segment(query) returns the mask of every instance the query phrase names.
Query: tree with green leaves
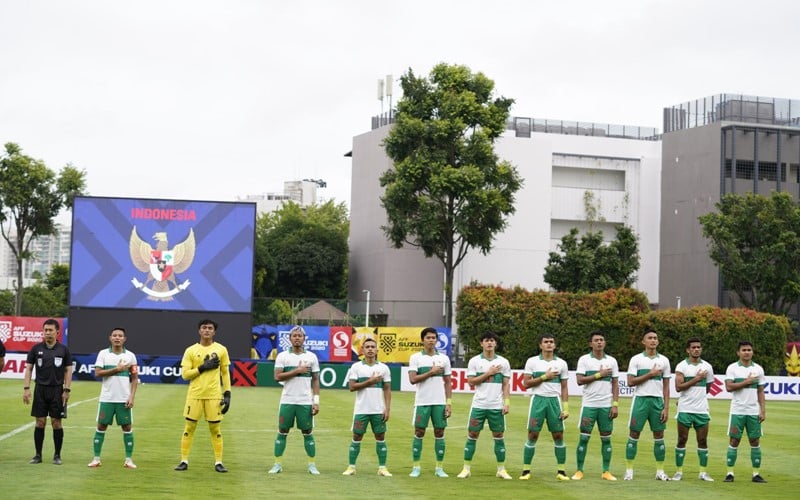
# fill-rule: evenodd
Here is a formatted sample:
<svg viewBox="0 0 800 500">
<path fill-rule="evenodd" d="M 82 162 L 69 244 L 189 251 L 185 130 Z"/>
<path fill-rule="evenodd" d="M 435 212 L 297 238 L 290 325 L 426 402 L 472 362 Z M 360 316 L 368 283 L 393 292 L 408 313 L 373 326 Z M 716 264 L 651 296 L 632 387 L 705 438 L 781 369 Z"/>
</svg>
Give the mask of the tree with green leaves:
<svg viewBox="0 0 800 500">
<path fill-rule="evenodd" d="M 508 216 L 514 213 L 515 194 L 522 186 L 522 178 L 509 162 L 500 160 L 494 151 L 494 144 L 505 129 L 513 99 L 494 96 L 494 82 L 481 73 L 473 73 L 467 66 L 440 64 L 433 68 L 428 78 L 416 76 L 411 69 L 400 79 L 403 95 L 398 103 L 396 121 L 384 143 L 386 153 L 393 162 L 393 167 L 382 174 L 379 184 L 386 189 L 381 200 L 389 221 L 383 229 L 389 241 L 398 249 L 406 244 L 420 248 L 427 258 L 436 257 L 444 265 L 445 325 L 452 325 L 453 272 L 471 249 L 478 248 L 483 255 L 490 253 L 494 236 L 506 227 Z"/>
<path fill-rule="evenodd" d="M 631 228 L 627 226 L 617 227 L 616 239 L 608 244 L 604 244 L 602 231 L 584 233 L 578 240 L 578 228 L 572 228 L 569 234 L 562 237 L 559 249 L 561 253 L 549 252 L 548 264 L 545 269 L 544 280 L 557 292 L 598 292 L 613 288 L 631 287 L 637 278 L 635 274 L 639 267 L 638 240 Z"/>
<path fill-rule="evenodd" d="M 31 258 L 30 243 L 35 237 L 53 234 L 55 230 L 54 219 L 63 208 L 71 208 L 75 196 L 84 194 L 86 172 L 68 164 L 57 174 L 46 166 L 44 162 L 25 155 L 16 143 L 5 143 L 5 153 L 0 158 L 0 233 L 11 249 L 17 265 L 15 315 L 21 315 L 23 299 L 23 266 L 25 261 Z"/>
<path fill-rule="evenodd" d="M 769 197 L 751 193 L 743 194 L 726 194 L 716 205 L 717 211 L 699 217 L 703 233 L 708 240 L 710 256 L 718 268 L 724 287 L 732 292 L 744 306 L 758 311 L 784 315 L 800 300 L 800 207 L 787 192 L 774 192 Z"/>
<path fill-rule="evenodd" d="M 303 297 L 328 298 L 342 298 L 346 295 L 349 224 L 347 209 L 343 203 L 337 204 L 330 200 L 323 204 L 303 207 L 293 202 L 284 203 L 281 208 L 271 213 L 261 215 L 257 221 L 256 234 L 256 294 L 264 297 L 298 298 Z"/>
</svg>

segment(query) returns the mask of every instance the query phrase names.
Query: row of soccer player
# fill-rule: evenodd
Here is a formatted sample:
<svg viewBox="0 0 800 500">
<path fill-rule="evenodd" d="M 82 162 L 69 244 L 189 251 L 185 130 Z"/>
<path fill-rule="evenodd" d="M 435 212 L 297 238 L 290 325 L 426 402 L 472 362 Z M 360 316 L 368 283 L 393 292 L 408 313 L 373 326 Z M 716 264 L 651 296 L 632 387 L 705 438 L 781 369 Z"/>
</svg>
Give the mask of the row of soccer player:
<svg viewBox="0 0 800 500">
<path fill-rule="evenodd" d="M 670 478 L 664 471 L 665 454 L 664 432 L 668 418 L 670 361 L 658 353 L 658 334 L 650 329 L 643 334 L 644 351 L 630 359 L 627 384 L 635 389 L 630 416 L 624 480 L 631 480 L 640 434 L 647 422 L 653 433 L 657 480 L 681 480 L 689 429 L 696 428 L 701 481 L 713 481 L 706 471 L 708 459 L 707 438 L 710 419 L 706 392 L 713 380 L 713 367 L 701 358 L 702 342 L 695 337 L 687 342 L 687 356 L 675 368 L 675 386 L 680 395 L 678 403 L 678 442 L 675 449 L 676 473 Z M 230 360 L 226 348 L 214 340 L 217 324 L 209 319 L 198 323 L 200 341 L 185 350 L 181 363 L 183 379 L 190 380 L 184 412 L 185 426 L 181 439 L 181 460 L 174 470 L 188 470 L 189 456 L 198 421 L 203 417 L 208 421 L 217 472 L 228 472 L 222 461 L 223 441 L 220 424 L 231 403 Z M 275 463 L 268 473 L 280 474 L 288 433 L 295 425 L 302 432 L 310 475 L 320 474 L 314 462 L 316 448 L 313 433 L 313 418 L 319 411 L 319 363 L 315 354 L 304 349 L 306 334 L 298 325 L 289 332 L 291 348 L 277 355 L 273 375 L 283 386 L 280 402 L 278 430 L 274 446 Z M 563 422 L 569 417 L 567 363 L 555 355 L 556 339 L 547 333 L 539 338 L 540 354 L 526 360 L 523 385 L 531 390 L 527 440 L 524 446 L 521 480 L 528 480 L 540 432 L 546 422 L 554 442 L 558 480 L 567 481 Z M 496 353 L 498 337 L 488 332 L 481 337 L 481 354 L 470 359 L 467 371 L 468 383 L 475 388 L 464 452 L 464 466 L 457 478 L 468 479 L 477 439 L 487 420 L 493 435 L 498 478 L 513 479 L 505 467 L 505 416 L 509 410 L 511 368 L 507 359 Z M 610 471 L 612 422 L 618 417 L 618 362 L 605 352 L 605 336 L 597 330 L 589 335 L 590 352 L 579 359 L 575 377 L 583 389 L 576 471 L 570 479 L 581 480 L 589 441 L 595 422 L 601 435 L 602 480 L 617 481 Z M 425 327 L 420 334 L 424 349 L 410 357 L 409 380 L 416 387 L 411 477 L 419 477 L 423 438 L 430 423 L 434 427 L 435 476 L 448 477 L 442 466 L 445 454 L 444 432 L 451 413 L 450 359 L 436 351 L 437 330 Z M 31 415 L 36 418 L 34 441 L 36 452 L 30 463 L 41 463 L 46 417 L 51 418 L 55 451 L 53 464 L 61 464 L 62 424 L 70 394 L 72 359 L 67 347 L 57 342 L 58 322 L 49 319 L 43 324 L 44 340 L 28 353 L 23 401 L 31 403 L 30 385 L 33 365 L 37 367 Z M 87 466 L 98 467 L 106 428 L 115 421 L 122 427 L 125 448 L 125 468 L 137 468 L 133 461 L 132 409 L 138 380 L 136 356 L 125 348 L 125 329 L 116 327 L 110 334 L 110 347 L 99 352 L 94 373 L 102 381 L 93 459 Z M 348 373 L 349 387 L 356 395 L 348 468 L 342 474 L 354 475 L 363 437 L 370 426 L 375 436 L 380 476 L 392 476 L 386 467 L 387 450 L 385 435 L 391 404 L 391 379 L 389 367 L 377 360 L 377 342 L 369 337 L 362 345 L 364 360 L 354 363 Z M 752 482 L 761 482 L 761 423 L 765 419 L 764 370 L 753 359 L 753 345 L 745 340 L 738 345 L 739 361 L 728 366 L 725 378 L 726 389 L 732 393 L 726 482 L 733 482 L 738 446 L 745 429 L 751 446 Z"/>
</svg>

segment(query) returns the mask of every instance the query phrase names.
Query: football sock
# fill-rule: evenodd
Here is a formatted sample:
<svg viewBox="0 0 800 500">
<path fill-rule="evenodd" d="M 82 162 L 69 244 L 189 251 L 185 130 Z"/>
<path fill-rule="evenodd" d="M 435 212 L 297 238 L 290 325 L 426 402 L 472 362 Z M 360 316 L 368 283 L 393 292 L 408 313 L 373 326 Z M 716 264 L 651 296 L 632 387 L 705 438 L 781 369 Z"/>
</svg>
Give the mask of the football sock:
<svg viewBox="0 0 800 500">
<path fill-rule="evenodd" d="M 698 448 L 697 453 L 699 460 L 699 464 L 701 468 L 701 471 L 704 471 L 708 464 L 708 458 L 709 454 L 708 449 L 699 449 Z"/>
<path fill-rule="evenodd" d="M 132 430 L 127 432 L 123 432 L 122 436 L 124 444 L 126 458 L 131 458 L 134 448 L 134 435 Z M 94 455 L 100 456 L 99 451 Z M 100 445 L 102 447 L 102 441 Z"/>
<path fill-rule="evenodd" d="M 34 432 L 34 439 L 36 454 L 37 455 L 41 456 L 42 453 L 43 443 L 45 435 L 45 429 L 43 428 L 35 427 Z"/>
<path fill-rule="evenodd" d="M 387 457 L 388 453 L 388 449 L 385 440 L 383 441 L 376 441 L 376 451 L 378 459 L 379 466 L 384 467 L 386 466 Z"/>
<path fill-rule="evenodd" d="M 197 425 L 197 421 L 185 420 L 185 426 L 184 431 L 181 440 L 181 461 L 188 462 L 188 460 L 195 432 Z"/>
<path fill-rule="evenodd" d="M 464 451 L 464 461 L 471 461 L 474 455 L 476 448 L 476 440 L 468 437 L 465 444 Z"/>
<path fill-rule="evenodd" d="M 101 456 L 101 453 L 105 435 L 105 431 L 96 430 L 93 441 L 93 446 L 94 456 L 99 457 Z"/>
<path fill-rule="evenodd" d="M 440 438 L 435 438 L 434 444 L 434 448 L 437 462 L 443 462 L 445 454 L 445 441 L 444 437 Z"/>
<path fill-rule="evenodd" d="M 283 434 L 278 432 L 275 439 L 274 448 L 274 455 L 277 459 L 282 456 L 285 450 L 287 442 L 287 434 Z"/>
<path fill-rule="evenodd" d="M 349 448 L 348 460 L 349 465 L 355 466 L 360 452 L 361 442 L 359 441 L 351 441 L 351 444 Z"/>
<path fill-rule="evenodd" d="M 211 436 L 212 447 L 214 452 L 215 460 L 216 463 L 221 463 L 223 455 L 223 438 L 221 432 L 221 422 L 209 422 L 209 429 Z"/>
<path fill-rule="evenodd" d="M 576 454 L 577 466 L 577 470 L 583 471 L 585 460 L 587 453 L 588 444 L 590 439 L 590 435 L 585 434 L 581 433 L 579 437 L 579 442 L 577 448 Z"/>
<path fill-rule="evenodd" d="M 601 445 L 602 467 L 604 472 L 609 470 L 612 456 L 612 449 L 611 436 L 601 436 Z"/>
<path fill-rule="evenodd" d="M 751 447 L 751 451 L 750 455 L 751 461 L 751 465 L 756 472 L 760 468 L 761 462 L 761 450 L 760 445 L 756 447 Z"/>
<path fill-rule="evenodd" d="M 525 467 L 529 469 L 535 454 L 536 442 L 528 439 L 524 446 L 523 455 L 523 463 Z"/>
<path fill-rule="evenodd" d="M 494 438 L 494 450 L 497 462 L 500 464 L 504 463 L 506 459 L 506 449 L 505 445 L 504 438 Z"/>
<path fill-rule="evenodd" d="M 730 469 L 736 464 L 737 458 L 738 449 L 733 447 L 729 446 L 727 450 L 726 457 L 726 464 Z"/>
<path fill-rule="evenodd" d="M 60 455 L 63 443 L 64 431 L 63 427 L 62 429 L 53 429 L 54 454 Z"/>
<path fill-rule="evenodd" d="M 423 439 L 415 436 L 412 441 L 412 458 L 415 463 L 420 461 L 423 444 Z"/>
<path fill-rule="evenodd" d="M 626 449 L 626 460 L 632 461 L 636 458 L 637 452 L 638 443 L 638 439 L 634 439 L 629 437 Z"/>
<path fill-rule="evenodd" d="M 554 441 L 554 449 L 555 455 L 559 469 L 563 469 L 566 461 L 566 447 L 564 443 L 563 439 Z"/>
<path fill-rule="evenodd" d="M 304 444 L 304 448 L 306 453 L 309 458 L 314 458 L 316 454 L 316 450 L 315 441 L 312 433 L 307 434 L 303 434 Z"/>
<path fill-rule="evenodd" d="M 666 456 L 666 450 L 665 445 L 663 437 L 662 439 L 654 439 L 654 455 L 656 463 L 664 463 Z"/>
<path fill-rule="evenodd" d="M 683 467 L 684 462 L 685 458 L 686 450 L 685 448 L 677 448 L 676 446 L 675 451 L 675 464 L 679 469 Z"/>
</svg>

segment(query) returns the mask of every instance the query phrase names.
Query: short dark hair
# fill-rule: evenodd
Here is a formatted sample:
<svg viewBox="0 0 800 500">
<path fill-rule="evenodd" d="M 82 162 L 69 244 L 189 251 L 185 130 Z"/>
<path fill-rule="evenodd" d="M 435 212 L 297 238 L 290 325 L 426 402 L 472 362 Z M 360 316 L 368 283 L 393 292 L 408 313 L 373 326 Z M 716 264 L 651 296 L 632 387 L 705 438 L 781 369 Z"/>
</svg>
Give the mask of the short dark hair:
<svg viewBox="0 0 800 500">
<path fill-rule="evenodd" d="M 658 334 L 653 327 L 646 327 L 643 332 L 642 334 L 642 338 L 648 334 L 651 333 L 655 333 L 657 336 Z"/>
<path fill-rule="evenodd" d="M 49 325 L 54 326 L 56 331 L 60 331 L 60 326 L 57 320 L 56 320 L 52 318 L 45 320 L 43 323 L 43 327 Z"/>
<path fill-rule="evenodd" d="M 541 334 L 539 338 L 538 342 L 540 345 L 542 341 L 547 338 L 553 338 L 551 339 L 555 340 L 555 338 L 554 334 L 550 333 L 543 333 L 545 334 Z"/>
<path fill-rule="evenodd" d="M 702 346 L 702 342 L 700 338 L 696 337 L 691 337 L 693 338 L 689 338 L 686 342 L 686 347 L 688 348 L 690 347 L 692 343 L 700 343 Z"/>
<path fill-rule="evenodd" d="M 216 322 L 210 319 L 201 319 L 198 324 L 198 328 L 202 327 L 204 325 L 212 325 L 214 328 L 214 330 L 217 330 L 218 326 Z"/>
<path fill-rule="evenodd" d="M 438 332 L 435 328 L 431 327 L 425 327 L 421 332 L 420 337 L 423 341 L 427 333 L 435 333 L 438 339 Z"/>
<path fill-rule="evenodd" d="M 737 352 L 741 347 L 746 346 L 750 346 L 752 349 L 753 345 L 750 341 L 746 340 L 741 340 L 743 341 L 739 341 L 737 347 Z"/>
<path fill-rule="evenodd" d="M 492 332 L 484 332 L 480 338 L 481 343 L 484 340 L 489 339 L 497 341 L 495 342 L 499 341 L 499 336 Z"/>
<path fill-rule="evenodd" d="M 112 334 L 115 331 L 121 331 L 125 337 L 126 336 L 127 336 L 125 328 L 121 327 L 113 327 L 111 330 Z"/>
<path fill-rule="evenodd" d="M 603 337 L 604 340 L 605 338 L 605 334 L 603 331 L 599 330 L 595 330 L 591 332 L 590 332 L 588 340 L 591 342 L 594 336 L 599 336 Z"/>
<path fill-rule="evenodd" d="M 367 337 L 363 340 L 362 345 L 362 346 L 368 342 L 371 342 L 376 344 L 377 347 L 377 342 L 375 338 L 371 337 Z"/>
</svg>

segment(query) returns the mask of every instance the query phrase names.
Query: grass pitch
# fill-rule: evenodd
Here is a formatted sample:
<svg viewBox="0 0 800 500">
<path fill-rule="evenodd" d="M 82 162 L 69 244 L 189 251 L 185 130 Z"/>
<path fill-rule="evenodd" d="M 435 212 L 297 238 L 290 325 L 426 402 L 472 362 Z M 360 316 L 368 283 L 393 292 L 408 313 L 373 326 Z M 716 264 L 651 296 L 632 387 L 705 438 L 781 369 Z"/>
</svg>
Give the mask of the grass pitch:
<svg viewBox="0 0 800 500">
<path fill-rule="evenodd" d="M 601 481 L 599 438 L 596 432 L 590 440 L 584 480 L 559 483 L 555 478 L 556 466 L 550 434 L 542 432 L 533 464 L 533 478 L 526 482 L 517 480 L 521 466 L 528 398 L 512 395 L 512 409 L 506 423 L 507 469 L 516 478 L 512 481 L 497 479 L 492 439 L 488 428 L 483 430 L 472 465 L 472 477 L 463 481 L 454 477 L 461 469 L 471 395 L 453 394 L 454 411 L 446 435 L 447 449 L 444 469 L 452 476 L 444 480 L 433 476 L 434 460 L 432 429 L 425 435 L 421 478 L 410 479 L 413 393 L 393 393 L 392 412 L 387 435 L 388 467 L 395 477 L 376 477 L 377 460 L 371 434 L 364 437 L 355 477 L 340 476 L 347 465 L 354 394 L 344 390 L 323 390 L 321 397 L 321 412 L 316 419 L 317 465 L 322 474 L 315 477 L 306 473 L 306 459 L 299 431 L 292 429 L 283 461 L 284 472 L 275 476 L 265 473 L 272 464 L 279 390 L 274 388 L 234 388 L 231 408 L 222 426 L 225 443 L 224 462 L 230 473 L 220 474 L 213 471 L 213 456 L 206 424 L 199 424 L 187 472 L 172 471 L 179 460 L 180 437 L 183 427 L 182 408 L 187 386 L 148 384 L 139 387 L 134 414 L 136 471 L 122 468 L 124 453 L 120 428 L 113 426 L 107 430 L 100 469 L 89 469 L 100 385 L 97 381 L 72 383 L 71 405 L 65 427 L 62 467 L 49 464 L 53 451 L 51 428 L 48 421 L 42 465 L 27 464 L 34 452 L 31 408 L 22 404 L 22 380 L 0 380 L 0 467 L 3 473 L 2 498 L 210 498 L 215 497 L 256 498 L 489 498 L 554 497 L 566 499 L 642 498 L 657 495 L 663 498 L 690 496 L 704 498 L 788 498 L 796 494 L 799 485 L 795 468 L 798 458 L 796 429 L 797 402 L 767 402 L 762 474 L 769 484 L 750 483 L 749 444 L 740 444 L 735 483 L 724 483 L 728 401 L 712 401 L 709 472 L 716 482 L 706 483 L 697 480 L 696 444 L 691 433 L 682 482 L 658 482 L 653 479 L 655 469 L 650 432 L 643 432 L 635 467 L 635 481 L 623 482 L 625 446 L 630 399 L 623 398 L 613 440 L 612 472 L 619 477 L 616 483 Z M 572 397 L 573 416 L 566 422 L 567 473 L 574 473 L 580 397 Z M 675 405 L 666 435 L 667 450 L 666 472 L 674 473 Z"/>
</svg>

